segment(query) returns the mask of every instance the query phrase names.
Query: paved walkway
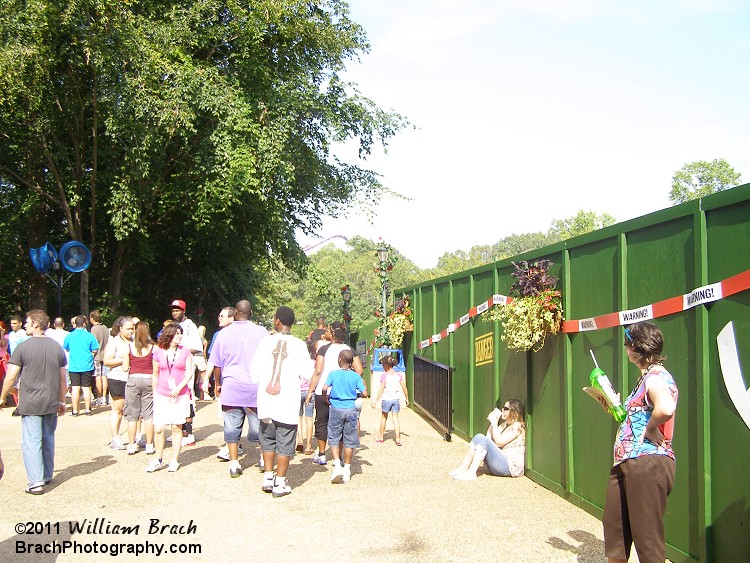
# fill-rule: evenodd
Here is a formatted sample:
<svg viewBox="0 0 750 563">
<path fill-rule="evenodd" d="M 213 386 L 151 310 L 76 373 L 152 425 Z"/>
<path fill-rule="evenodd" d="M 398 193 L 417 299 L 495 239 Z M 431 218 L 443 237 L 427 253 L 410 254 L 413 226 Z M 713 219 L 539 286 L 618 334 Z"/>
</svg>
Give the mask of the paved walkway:
<svg viewBox="0 0 750 563">
<path fill-rule="evenodd" d="M 24 494 L 26 479 L 20 451 L 20 419 L 11 417 L 11 409 L 0 410 L 0 446 L 7 471 L 0 485 L 0 561 L 57 561 L 57 555 L 17 555 L 18 542 L 72 544 L 59 561 L 97 561 L 108 558 L 92 552 L 119 543 L 123 561 L 257 561 L 261 559 L 279 561 L 483 561 L 540 562 L 563 561 L 604 562 L 600 521 L 526 478 L 512 479 L 482 475 L 474 482 L 457 482 L 446 475 L 466 453 L 464 440 L 447 441 L 416 413 L 408 409 L 401 412 L 403 447 L 395 446 L 390 424 L 384 444 L 375 443 L 379 413 L 366 405 L 362 419 L 362 447 L 355 456 L 352 479 L 349 484 L 333 485 L 329 482 L 331 463 L 326 468 L 311 464 L 309 456 L 299 455 L 293 460 L 288 474 L 294 493 L 277 499 L 261 492 L 257 450 L 254 446 L 241 460 L 244 476 L 230 480 L 227 465 L 214 457 L 222 441 L 222 427 L 215 403 L 200 402 L 195 424 L 197 445 L 183 450 L 179 472 L 144 473 L 150 457 L 141 452 L 133 456 L 108 449 L 109 408 L 97 408 L 93 417 L 61 417 L 57 432 L 56 467 L 53 482 L 42 497 Z M 155 555 L 155 548 L 181 547 L 194 544 L 201 553 L 189 555 Z M 152 533 L 155 522 L 176 526 Z M 28 523 L 34 523 L 35 533 L 22 534 Z M 70 530 L 77 522 L 87 525 L 82 531 Z M 132 527 L 131 533 L 118 534 L 119 527 Z M 138 548 L 150 550 L 137 557 L 132 551 Z"/>
</svg>

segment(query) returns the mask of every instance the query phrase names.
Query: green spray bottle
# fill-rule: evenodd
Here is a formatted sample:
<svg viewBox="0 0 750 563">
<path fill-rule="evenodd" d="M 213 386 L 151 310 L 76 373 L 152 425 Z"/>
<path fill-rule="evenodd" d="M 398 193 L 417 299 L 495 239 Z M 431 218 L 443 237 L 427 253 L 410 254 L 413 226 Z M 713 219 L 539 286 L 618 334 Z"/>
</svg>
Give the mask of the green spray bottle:
<svg viewBox="0 0 750 563">
<path fill-rule="evenodd" d="M 592 350 L 590 351 L 595 367 L 590 374 L 590 378 L 591 386 L 599 390 L 604 396 L 608 405 L 608 410 L 617 422 L 620 423 L 626 419 L 627 413 L 612 386 L 605 372 L 599 368 L 597 361 Z"/>
</svg>

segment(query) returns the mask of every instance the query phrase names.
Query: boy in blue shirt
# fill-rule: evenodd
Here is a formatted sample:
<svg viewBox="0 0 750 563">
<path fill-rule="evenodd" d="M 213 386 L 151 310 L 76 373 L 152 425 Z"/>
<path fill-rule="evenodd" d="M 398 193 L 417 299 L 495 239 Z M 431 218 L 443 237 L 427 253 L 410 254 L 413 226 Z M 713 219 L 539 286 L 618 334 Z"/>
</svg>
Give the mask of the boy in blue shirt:
<svg viewBox="0 0 750 563">
<path fill-rule="evenodd" d="M 338 364 L 340 369 L 330 372 L 324 386 L 324 396 L 326 391 L 330 399 L 330 412 L 328 424 L 328 444 L 330 445 L 334 461 L 334 466 L 331 478 L 332 483 L 348 482 L 351 477 L 351 463 L 354 448 L 359 447 L 358 417 L 355 402 L 358 391 L 363 397 L 367 397 L 366 387 L 361 376 L 352 369 L 353 354 L 350 349 L 341 351 L 338 358 Z M 344 448 L 344 467 L 341 466 L 340 453 L 340 443 L 343 438 Z"/>
<path fill-rule="evenodd" d="M 86 317 L 78 314 L 74 319 L 75 329 L 64 338 L 63 349 L 69 353 L 68 371 L 70 376 L 71 386 L 71 416 L 77 416 L 81 391 L 83 388 L 85 415 L 91 415 L 91 387 L 94 381 L 94 370 L 95 366 L 94 359 L 99 348 L 99 344 L 95 337 L 85 329 Z"/>
</svg>

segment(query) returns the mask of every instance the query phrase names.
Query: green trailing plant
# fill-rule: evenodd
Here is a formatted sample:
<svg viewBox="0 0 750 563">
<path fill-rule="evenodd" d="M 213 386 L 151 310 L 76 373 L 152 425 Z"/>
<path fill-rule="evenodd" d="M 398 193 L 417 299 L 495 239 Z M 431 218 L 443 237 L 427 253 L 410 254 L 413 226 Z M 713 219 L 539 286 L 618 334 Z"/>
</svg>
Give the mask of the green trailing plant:
<svg viewBox="0 0 750 563">
<path fill-rule="evenodd" d="M 514 265 L 516 270 L 512 275 L 516 280 L 509 290 L 511 301 L 505 305 L 498 305 L 481 314 L 483 322 L 500 322 L 503 328 L 502 339 L 510 349 L 526 351 L 530 349 L 537 351 L 543 347 L 547 335 L 559 333 L 563 318 L 561 292 L 555 288 L 559 279 L 548 274 L 548 267 L 554 263 L 544 259 L 530 262 L 522 261 Z"/>
<path fill-rule="evenodd" d="M 401 348 L 403 343 L 403 339 L 406 332 L 413 331 L 413 312 L 410 306 L 410 300 L 408 296 L 404 294 L 398 302 L 397 302 L 393 313 L 383 319 L 383 327 L 392 348 Z"/>
<path fill-rule="evenodd" d="M 401 348 L 404 336 L 407 331 L 410 330 L 410 324 L 408 320 L 404 315 L 398 314 L 394 314 L 386 317 L 385 322 L 386 331 L 390 340 L 390 346 L 394 348 Z"/>
</svg>

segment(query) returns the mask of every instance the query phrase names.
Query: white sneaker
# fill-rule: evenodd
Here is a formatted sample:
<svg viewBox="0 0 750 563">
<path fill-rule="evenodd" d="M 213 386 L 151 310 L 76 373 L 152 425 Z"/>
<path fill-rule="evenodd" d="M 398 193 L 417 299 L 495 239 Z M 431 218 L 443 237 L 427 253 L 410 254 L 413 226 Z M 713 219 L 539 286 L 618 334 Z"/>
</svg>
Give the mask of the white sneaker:
<svg viewBox="0 0 750 563">
<path fill-rule="evenodd" d="M 327 461 L 326 454 L 324 453 L 322 454 L 313 454 L 312 458 L 311 459 L 312 463 L 318 464 L 321 465 L 327 465 Z"/>
<path fill-rule="evenodd" d="M 291 493 L 293 491 L 289 485 L 277 485 L 275 484 L 272 490 L 272 497 L 276 498 L 279 497 L 285 496 Z"/>
<path fill-rule="evenodd" d="M 172 441 L 172 436 L 170 435 L 166 438 L 166 442 L 169 443 L 173 442 Z"/>
<path fill-rule="evenodd" d="M 119 437 L 114 437 L 111 441 L 109 445 L 110 449 L 121 450 L 125 450 L 127 449 Z"/>
<path fill-rule="evenodd" d="M 344 469 L 339 463 L 335 463 L 333 467 L 333 471 L 331 475 L 331 483 L 342 483 L 344 474 Z"/>
<path fill-rule="evenodd" d="M 344 466 L 342 471 L 343 471 L 342 479 L 344 483 L 348 483 L 350 481 L 351 477 L 351 466 Z"/>
<path fill-rule="evenodd" d="M 272 476 L 269 478 L 265 478 L 265 475 L 262 482 L 262 486 L 261 488 L 263 492 L 270 493 L 273 491 L 274 487 L 274 477 Z"/>
<path fill-rule="evenodd" d="M 151 444 L 146 444 L 145 448 L 145 452 L 147 455 L 151 455 L 155 453 L 155 447 L 153 443 Z"/>
<path fill-rule="evenodd" d="M 151 473 L 162 469 L 167 466 L 166 465 L 163 461 L 158 459 L 153 459 L 146 468 L 146 472 L 147 472 Z"/>
<path fill-rule="evenodd" d="M 194 446 L 196 443 L 195 439 L 193 434 L 189 434 L 188 436 L 183 436 L 182 441 L 182 446 Z"/>
<path fill-rule="evenodd" d="M 220 449 L 216 456 L 218 460 L 219 459 L 223 461 L 229 461 L 230 459 L 228 445 L 223 445 Z M 241 445 L 238 448 L 238 455 L 244 455 L 244 451 Z"/>
<path fill-rule="evenodd" d="M 168 466 L 168 472 L 177 472 L 180 466 L 180 463 L 176 460 L 171 460 Z"/>
<path fill-rule="evenodd" d="M 137 443 L 132 443 L 134 444 L 129 444 L 127 447 L 127 454 L 129 455 L 133 455 L 137 453 L 139 451 L 139 447 Z"/>
</svg>

